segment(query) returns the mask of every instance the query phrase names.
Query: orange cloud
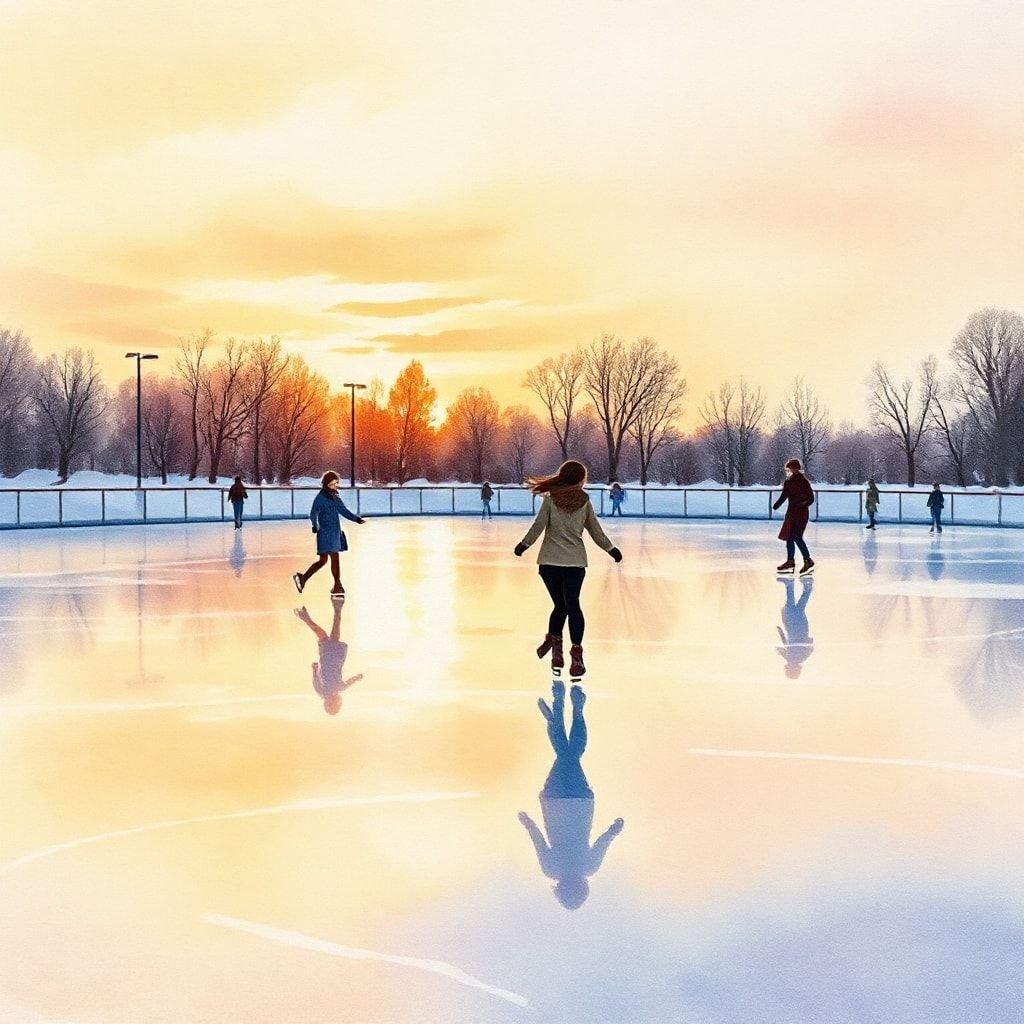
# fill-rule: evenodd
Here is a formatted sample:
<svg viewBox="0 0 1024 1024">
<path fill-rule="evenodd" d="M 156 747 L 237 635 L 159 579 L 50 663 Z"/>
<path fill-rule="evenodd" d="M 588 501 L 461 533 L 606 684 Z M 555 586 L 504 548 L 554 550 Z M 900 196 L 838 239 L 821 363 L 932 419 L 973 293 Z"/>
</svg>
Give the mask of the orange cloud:
<svg viewBox="0 0 1024 1024">
<path fill-rule="evenodd" d="M 324 312 L 333 313 L 341 313 L 384 318 L 414 316 L 459 307 L 487 302 L 486 298 L 476 297 L 454 298 L 439 297 L 415 299 L 395 302 L 345 302 L 330 307 Z"/>
</svg>

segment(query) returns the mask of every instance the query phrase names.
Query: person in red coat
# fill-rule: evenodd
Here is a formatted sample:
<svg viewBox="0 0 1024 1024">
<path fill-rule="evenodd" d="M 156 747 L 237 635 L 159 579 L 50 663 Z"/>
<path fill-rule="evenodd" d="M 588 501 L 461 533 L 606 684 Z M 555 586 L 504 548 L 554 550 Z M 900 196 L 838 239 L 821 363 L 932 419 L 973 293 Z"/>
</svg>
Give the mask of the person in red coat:
<svg viewBox="0 0 1024 1024">
<path fill-rule="evenodd" d="M 804 560 L 799 574 L 803 577 L 813 571 L 814 563 L 803 537 L 809 518 L 809 510 L 814 502 L 814 492 L 802 469 L 800 461 L 794 458 L 785 463 L 786 478 L 780 496 L 773 506 L 776 511 L 784 504 L 788 502 L 785 517 L 778 536 L 787 545 L 787 560 L 777 568 L 778 573 L 786 573 L 795 571 L 795 549 L 799 548 Z"/>
</svg>

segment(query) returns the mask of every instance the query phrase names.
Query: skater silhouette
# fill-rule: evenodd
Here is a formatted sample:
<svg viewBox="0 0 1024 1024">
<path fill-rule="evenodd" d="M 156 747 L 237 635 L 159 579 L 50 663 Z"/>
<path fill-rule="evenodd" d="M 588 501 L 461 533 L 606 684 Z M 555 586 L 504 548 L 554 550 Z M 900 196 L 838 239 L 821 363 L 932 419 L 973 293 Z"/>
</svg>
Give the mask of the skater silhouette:
<svg viewBox="0 0 1024 1024">
<path fill-rule="evenodd" d="M 480 495 L 482 506 L 482 513 L 481 518 L 492 519 L 491 505 L 491 501 L 494 495 L 494 491 L 489 482 L 485 480 L 480 490 Z"/>
<path fill-rule="evenodd" d="M 555 759 L 539 797 L 547 837 L 525 811 L 517 815 L 532 840 L 543 874 L 555 882 L 553 892 L 561 904 L 569 910 L 575 910 L 585 902 L 589 893 L 588 877 L 597 872 L 612 841 L 623 829 L 623 818 L 618 818 L 591 844 L 590 839 L 594 815 L 594 796 L 580 763 L 587 744 L 587 730 L 583 710 L 586 697 L 581 687 L 573 686 L 570 693 L 572 708 L 571 726 L 567 737 L 564 720 L 565 684 L 556 680 L 552 687 L 553 700 L 550 708 L 542 697 L 537 703 L 547 723 L 547 734 L 555 754 Z"/>
<path fill-rule="evenodd" d="M 612 507 L 611 516 L 617 515 L 622 518 L 621 505 L 626 499 L 626 492 L 618 481 L 614 481 L 609 490 L 609 495 Z"/>
<path fill-rule="evenodd" d="M 335 716 L 341 709 L 343 691 L 362 679 L 362 673 L 343 680 L 343 670 L 348 651 L 348 644 L 340 640 L 340 629 L 342 606 L 340 602 L 334 604 L 332 627 L 330 635 L 313 620 L 305 606 L 295 610 L 296 617 L 310 628 L 318 638 L 318 662 L 312 662 L 312 682 L 314 690 L 321 697 L 325 713 Z"/>
<path fill-rule="evenodd" d="M 930 513 L 931 523 L 930 532 L 938 532 L 940 535 L 943 531 L 942 522 L 942 512 L 945 503 L 943 494 L 939 482 L 934 482 L 927 501 L 927 506 Z"/>
<path fill-rule="evenodd" d="M 241 476 L 235 476 L 234 481 L 228 491 L 228 498 L 232 506 L 234 519 L 234 529 L 241 530 L 243 523 L 243 514 L 244 502 L 249 497 Z"/>
<path fill-rule="evenodd" d="M 777 511 L 784 503 L 788 503 L 783 524 L 777 537 L 787 544 L 787 560 L 776 568 L 778 573 L 795 572 L 795 549 L 800 548 L 804 561 L 800 571 L 801 577 L 813 571 L 815 565 L 803 537 L 809 518 L 809 510 L 815 499 L 811 485 L 802 471 L 800 460 L 793 458 L 785 463 L 786 479 L 779 498 L 772 507 Z"/>
<path fill-rule="evenodd" d="M 333 579 L 332 596 L 343 596 L 345 591 L 340 578 L 340 553 L 348 550 L 347 539 L 341 527 L 341 517 L 357 524 L 363 524 L 366 520 L 350 511 L 339 496 L 340 475 L 333 471 L 328 471 L 322 478 L 321 489 L 314 499 L 310 512 L 312 531 L 317 537 L 317 560 L 303 572 L 293 574 L 292 578 L 297 590 L 301 595 L 308 580 L 330 560 Z"/>
<path fill-rule="evenodd" d="M 880 503 L 880 493 L 875 480 L 872 476 L 868 481 L 865 496 L 865 510 L 869 518 L 869 522 L 865 529 L 874 530 L 876 527 L 876 515 L 878 507 Z"/>
<path fill-rule="evenodd" d="M 813 580 L 809 578 L 802 580 L 802 591 L 799 599 L 795 600 L 795 582 L 792 577 L 782 580 L 786 588 L 786 600 L 781 612 L 782 626 L 777 629 L 782 645 L 776 649 L 785 662 L 785 675 L 789 678 L 794 679 L 800 676 L 803 665 L 813 652 L 813 640 L 810 635 L 806 610 L 813 588 Z"/>
<path fill-rule="evenodd" d="M 570 676 L 575 680 L 587 672 L 583 660 L 584 615 L 579 601 L 588 562 L 582 535 L 585 529 L 594 541 L 619 564 L 623 556 L 603 531 L 584 487 L 587 477 L 586 467 L 578 461 L 570 460 L 563 463 L 556 475 L 528 480 L 533 494 L 544 496 L 538 515 L 523 539 L 513 550 L 518 558 L 543 534 L 544 538 L 538 555 L 539 573 L 550 595 L 553 606 L 545 639 L 537 649 L 538 659 L 552 651 L 552 671 L 559 673 L 564 666 L 562 635 L 564 624 L 568 621 L 571 644 Z"/>
</svg>

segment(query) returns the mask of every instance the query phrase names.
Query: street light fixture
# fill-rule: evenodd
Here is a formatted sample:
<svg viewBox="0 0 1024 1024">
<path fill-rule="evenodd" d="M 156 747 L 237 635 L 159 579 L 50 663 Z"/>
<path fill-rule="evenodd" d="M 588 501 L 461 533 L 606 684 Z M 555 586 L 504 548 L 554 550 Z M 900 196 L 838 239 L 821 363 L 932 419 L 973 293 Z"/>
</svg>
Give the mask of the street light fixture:
<svg viewBox="0 0 1024 1024">
<path fill-rule="evenodd" d="M 351 414 L 350 423 L 350 485 L 354 489 L 356 485 L 356 480 L 355 461 L 356 457 L 355 400 L 355 391 L 366 389 L 367 385 L 359 383 L 346 383 L 342 386 L 350 389 L 351 403 L 350 410 Z"/>
<path fill-rule="evenodd" d="M 141 489 L 142 483 L 141 428 L 141 360 L 157 360 L 159 355 L 137 352 L 130 352 L 125 354 L 125 358 L 134 358 L 137 364 L 136 395 L 136 442 L 137 488 Z"/>
</svg>

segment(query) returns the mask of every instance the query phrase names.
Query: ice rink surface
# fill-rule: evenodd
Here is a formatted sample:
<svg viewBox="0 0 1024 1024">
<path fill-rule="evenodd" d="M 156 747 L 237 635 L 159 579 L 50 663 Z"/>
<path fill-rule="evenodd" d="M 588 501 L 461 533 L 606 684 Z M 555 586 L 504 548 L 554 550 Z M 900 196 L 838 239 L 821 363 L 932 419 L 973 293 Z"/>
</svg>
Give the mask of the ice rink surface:
<svg viewBox="0 0 1024 1024">
<path fill-rule="evenodd" d="M 311 535 L 302 523 L 45 531 L 0 536 L 0 1021 L 72 1024 L 182 1024 L 578 1022 L 616 1024 L 1003 1022 L 1024 1020 L 1024 531 L 960 528 L 933 539 L 923 527 L 813 526 L 807 535 L 819 567 L 813 583 L 777 581 L 782 552 L 773 523 L 606 523 L 626 555 L 620 567 L 595 550 L 586 584 L 588 748 L 578 761 L 579 727 L 556 767 L 538 697 L 552 698 L 550 673 L 532 652 L 544 632 L 548 603 L 531 557 L 511 557 L 527 520 L 378 519 L 351 530 L 342 573 L 349 592 L 335 634 L 326 570 L 299 600 L 288 577 L 311 560 Z"/>
</svg>

